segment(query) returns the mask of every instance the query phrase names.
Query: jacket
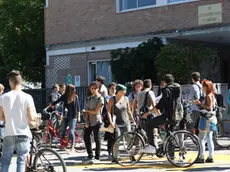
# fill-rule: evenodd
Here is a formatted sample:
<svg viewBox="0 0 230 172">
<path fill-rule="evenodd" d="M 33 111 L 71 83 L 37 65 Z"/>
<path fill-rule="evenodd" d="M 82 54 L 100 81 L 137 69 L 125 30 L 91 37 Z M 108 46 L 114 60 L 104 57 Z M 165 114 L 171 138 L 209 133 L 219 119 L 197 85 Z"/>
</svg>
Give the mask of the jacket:
<svg viewBox="0 0 230 172">
<path fill-rule="evenodd" d="M 166 87 L 162 89 L 162 97 L 156 107 L 158 109 L 162 112 L 162 115 L 166 117 L 170 121 L 178 121 L 182 120 L 183 116 L 183 108 L 181 100 L 181 86 L 177 83 L 169 83 L 169 84 L 165 86 Z"/>
<path fill-rule="evenodd" d="M 66 107 L 68 111 L 67 114 L 67 118 L 70 119 L 77 118 L 77 115 L 80 111 L 79 99 L 78 96 L 75 96 L 75 97 L 74 101 L 69 104 L 68 105 L 68 101 L 66 96 L 65 94 L 63 95 L 56 101 L 52 103 L 52 105 L 56 105 L 58 103 L 62 101 L 63 103 L 64 101 L 64 110 Z"/>
</svg>

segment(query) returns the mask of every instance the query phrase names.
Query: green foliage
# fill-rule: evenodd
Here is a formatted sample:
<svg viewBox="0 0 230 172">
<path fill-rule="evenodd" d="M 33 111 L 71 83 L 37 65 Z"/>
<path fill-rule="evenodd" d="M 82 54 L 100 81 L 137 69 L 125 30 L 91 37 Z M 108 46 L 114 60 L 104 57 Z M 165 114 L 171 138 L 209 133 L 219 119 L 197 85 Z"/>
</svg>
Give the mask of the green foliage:
<svg viewBox="0 0 230 172">
<path fill-rule="evenodd" d="M 151 39 L 146 42 L 141 43 L 137 48 L 131 48 L 119 49 L 111 51 L 111 66 L 112 72 L 114 75 L 116 81 L 120 83 L 124 83 L 132 81 L 136 79 L 144 79 L 149 78 L 153 80 L 154 83 L 156 80 L 156 70 L 154 65 L 155 59 L 157 55 L 160 51 L 163 46 L 161 39 L 157 38 L 152 38 L 154 39 Z"/>
<path fill-rule="evenodd" d="M 38 0 L 1 0 L 0 3 L 0 62 L 1 60 L 0 67 L 4 68 L 4 76 L 9 70 L 16 69 L 21 70 L 26 80 L 33 82 L 44 81 L 45 50 L 44 49 L 44 10 L 44 1 Z"/>
<path fill-rule="evenodd" d="M 204 78 L 208 78 L 212 76 L 211 70 L 207 70 L 210 72 L 205 73 L 206 69 L 212 69 L 212 63 L 218 56 L 216 51 L 210 48 L 204 47 L 192 47 L 180 45 L 169 44 L 162 48 L 160 53 L 157 56 L 155 63 L 158 72 L 158 76 L 160 79 L 164 75 L 168 73 L 169 73 L 173 74 L 177 82 L 181 83 L 182 84 L 190 83 L 191 77 L 191 73 L 195 71 L 197 71 L 201 72 L 201 73 Z"/>
</svg>

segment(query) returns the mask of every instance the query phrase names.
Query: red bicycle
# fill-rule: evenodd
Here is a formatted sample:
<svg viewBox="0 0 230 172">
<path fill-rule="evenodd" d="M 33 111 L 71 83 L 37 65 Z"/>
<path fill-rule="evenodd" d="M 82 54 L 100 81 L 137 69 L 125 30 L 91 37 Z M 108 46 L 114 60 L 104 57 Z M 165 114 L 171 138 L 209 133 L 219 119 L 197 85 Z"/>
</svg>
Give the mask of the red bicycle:
<svg viewBox="0 0 230 172">
<path fill-rule="evenodd" d="M 43 110 L 43 113 L 47 115 L 46 116 L 48 119 L 46 123 L 48 123 L 44 130 L 42 138 L 42 142 L 44 146 L 51 147 L 55 144 L 59 143 L 60 141 L 60 147 L 66 149 L 70 148 L 71 139 L 70 136 L 70 129 L 68 126 L 66 133 L 65 138 L 61 138 L 60 130 L 61 130 L 63 124 L 63 119 L 59 113 L 60 112 L 56 111 L 49 112 L 46 107 L 46 109 Z M 83 134 L 84 124 L 78 124 L 76 125 L 75 134 L 75 145 L 74 147 L 77 152 L 83 152 L 86 150 L 85 147 L 83 139 Z"/>
</svg>

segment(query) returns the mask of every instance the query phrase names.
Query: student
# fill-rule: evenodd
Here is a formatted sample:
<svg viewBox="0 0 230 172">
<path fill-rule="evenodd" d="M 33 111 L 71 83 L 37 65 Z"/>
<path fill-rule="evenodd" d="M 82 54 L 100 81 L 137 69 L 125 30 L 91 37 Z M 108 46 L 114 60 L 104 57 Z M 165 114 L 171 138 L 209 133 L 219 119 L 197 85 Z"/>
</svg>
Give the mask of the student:
<svg viewBox="0 0 230 172">
<path fill-rule="evenodd" d="M 201 147 L 201 151 L 199 159 L 198 158 L 197 163 L 205 163 L 203 162 L 210 163 L 214 163 L 214 148 L 213 135 L 213 131 L 215 131 L 216 126 L 215 126 L 213 130 L 211 129 L 207 130 L 209 131 L 204 131 L 199 127 L 199 133 L 198 137 L 200 138 Z M 215 106 L 216 102 L 214 90 L 214 86 L 211 80 L 205 80 L 203 81 L 202 82 L 202 87 L 205 94 L 205 99 L 202 103 L 198 100 L 193 101 L 198 105 L 202 106 L 200 107 L 202 108 L 213 114 L 213 117 L 210 118 L 209 121 L 216 125 L 217 122 L 217 120 L 215 114 Z M 205 161 L 204 159 L 205 147 L 205 143 L 206 137 L 207 139 L 209 154 L 208 158 Z"/>
<path fill-rule="evenodd" d="M 79 99 L 77 95 L 76 96 L 76 91 L 75 86 L 70 84 L 71 85 L 67 85 L 66 89 L 65 94 L 61 96 L 58 100 L 52 103 L 53 107 L 54 106 L 61 101 L 64 102 L 64 108 L 66 108 L 68 110 L 66 118 L 64 118 L 62 131 L 61 136 L 63 139 L 65 136 L 67 127 L 69 124 L 70 129 L 71 141 L 71 151 L 75 150 L 74 149 L 75 143 L 75 133 L 74 133 L 76 125 L 77 119 L 79 123 L 80 121 L 80 110 Z"/>
<path fill-rule="evenodd" d="M 1 164 L 1 172 L 8 172 L 11 163 L 11 159 L 15 150 L 17 153 L 17 172 L 24 172 L 26 164 L 26 159 L 30 149 L 30 143 L 32 136 L 29 125 L 29 121 L 33 121 L 36 114 L 36 110 L 32 96 L 22 91 L 22 75 L 20 71 L 14 70 L 8 74 L 9 82 L 11 89 L 9 92 L 4 94 L 0 99 L 0 120 L 6 122 L 5 130 L 4 132 L 3 151 L 2 149 L 3 156 Z"/>
<path fill-rule="evenodd" d="M 91 164 L 100 162 L 101 143 L 100 134 L 100 129 L 102 122 L 102 111 L 104 104 L 104 99 L 99 92 L 100 85 L 101 84 L 96 81 L 93 81 L 90 85 L 89 87 L 92 95 L 89 97 L 88 98 L 86 108 L 86 121 L 84 133 L 84 140 L 87 151 L 88 156 L 86 160 L 83 161 L 83 163 L 87 164 Z M 94 157 L 93 154 L 91 138 L 91 134 L 93 131 L 94 139 L 94 140 L 96 144 L 95 154 L 95 158 L 92 157 Z"/>
<path fill-rule="evenodd" d="M 96 79 L 96 81 L 100 83 L 99 93 L 104 97 L 104 98 L 108 96 L 108 91 L 105 85 L 104 84 L 104 83 L 106 79 L 106 78 L 102 76 L 98 76 Z"/>
<path fill-rule="evenodd" d="M 127 88 L 124 85 L 118 84 L 116 90 L 117 90 L 116 95 L 115 97 L 110 98 L 108 105 L 108 118 L 111 126 L 116 129 L 115 139 L 117 138 L 125 132 L 127 132 L 131 131 L 131 127 L 130 120 L 135 124 L 135 121 L 131 112 L 128 98 L 125 96 Z M 118 146 L 117 144 L 115 151 L 114 152 L 114 158 L 115 158 L 117 158 Z M 116 117 L 115 122 L 115 124 L 111 117 Z M 116 160 L 114 159 L 113 162 L 116 162 Z"/>
</svg>

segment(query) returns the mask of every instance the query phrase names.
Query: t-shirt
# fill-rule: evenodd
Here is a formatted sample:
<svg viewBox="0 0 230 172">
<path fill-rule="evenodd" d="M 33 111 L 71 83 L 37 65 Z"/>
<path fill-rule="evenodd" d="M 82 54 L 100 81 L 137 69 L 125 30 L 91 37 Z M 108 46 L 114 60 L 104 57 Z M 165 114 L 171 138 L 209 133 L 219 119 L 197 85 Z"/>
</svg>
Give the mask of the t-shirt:
<svg viewBox="0 0 230 172">
<path fill-rule="evenodd" d="M 136 97 L 136 96 L 135 92 L 131 92 L 128 96 L 128 98 L 130 105 L 132 104 Z"/>
<path fill-rule="evenodd" d="M 103 97 L 107 97 L 108 95 L 108 91 L 106 87 L 104 86 L 106 85 L 101 85 L 100 91 L 99 91 L 102 95 Z"/>
<path fill-rule="evenodd" d="M 112 108 L 112 111 L 111 109 L 112 113 L 114 108 L 114 114 L 116 117 L 116 124 L 122 126 L 126 126 L 130 125 L 130 122 L 129 117 L 127 112 L 127 108 L 128 98 L 125 96 L 123 99 L 123 101 L 119 103 L 116 102 L 116 105 L 113 104 L 111 108 Z"/>
<path fill-rule="evenodd" d="M 139 92 L 136 97 L 137 107 L 139 113 L 140 108 L 142 108 L 144 104 L 147 91 L 146 90 L 142 90 L 144 91 Z M 155 101 L 155 95 L 153 91 L 151 89 L 148 94 L 147 100 L 147 104 L 146 104 L 151 110 L 152 106 L 152 102 Z"/>
<path fill-rule="evenodd" d="M 57 101 L 61 96 L 61 95 L 58 91 L 57 92 L 53 92 L 50 94 L 50 98 L 51 100 L 50 99 L 51 103 Z"/>
<path fill-rule="evenodd" d="M 87 106 L 87 110 L 95 110 L 99 104 L 105 105 L 104 104 L 104 99 L 101 95 L 93 96 L 93 95 L 88 98 Z M 100 111 L 96 114 L 92 114 L 88 115 L 89 125 L 90 126 L 94 126 L 100 123 L 102 123 L 102 109 L 103 109 L 102 107 L 101 111 Z"/>
<path fill-rule="evenodd" d="M 191 101 L 195 100 L 195 99 L 199 100 L 200 99 L 200 95 L 201 95 L 203 91 L 202 90 L 202 84 L 201 86 L 200 82 L 196 82 L 198 83 L 192 85 L 190 90 L 189 99 Z M 193 102 L 191 107 L 192 111 L 200 111 L 200 109 L 198 105 L 197 105 Z"/>
<path fill-rule="evenodd" d="M 3 109 L 5 117 L 6 122 L 4 134 L 4 137 L 8 136 L 25 135 L 29 137 L 29 138 L 33 138 L 29 127 L 27 115 L 27 109 L 35 106 L 34 103 L 32 96 L 22 91 L 11 91 L 5 94 L 4 94 L 0 100 L 0 105 Z"/>
</svg>

